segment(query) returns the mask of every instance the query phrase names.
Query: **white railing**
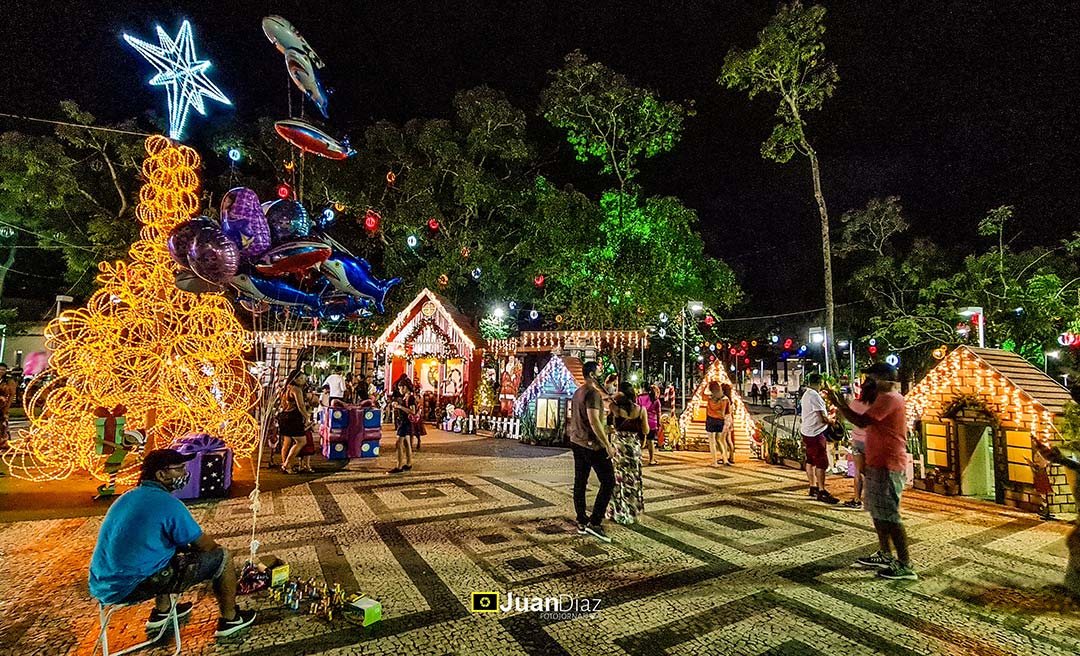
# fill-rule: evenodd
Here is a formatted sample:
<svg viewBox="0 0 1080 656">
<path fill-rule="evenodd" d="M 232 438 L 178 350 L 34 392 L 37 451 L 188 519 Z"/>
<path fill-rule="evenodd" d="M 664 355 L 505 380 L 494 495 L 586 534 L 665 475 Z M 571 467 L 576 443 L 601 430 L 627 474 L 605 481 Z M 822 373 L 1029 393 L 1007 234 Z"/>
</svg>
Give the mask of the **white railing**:
<svg viewBox="0 0 1080 656">
<path fill-rule="evenodd" d="M 472 434 L 479 432 L 490 432 L 495 437 L 514 439 L 521 439 L 521 419 L 512 417 L 496 417 L 488 415 L 469 415 L 464 417 L 447 418 L 439 425 L 443 430 L 449 432 Z"/>
</svg>

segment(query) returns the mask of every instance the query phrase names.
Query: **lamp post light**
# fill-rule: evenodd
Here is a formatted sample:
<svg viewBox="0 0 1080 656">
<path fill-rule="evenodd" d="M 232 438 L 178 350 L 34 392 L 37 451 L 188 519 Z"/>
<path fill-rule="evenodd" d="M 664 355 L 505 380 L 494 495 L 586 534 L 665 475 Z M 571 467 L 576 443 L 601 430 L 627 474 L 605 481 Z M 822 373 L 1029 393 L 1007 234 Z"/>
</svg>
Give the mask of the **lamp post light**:
<svg viewBox="0 0 1080 656">
<path fill-rule="evenodd" d="M 1048 369 L 1048 359 L 1053 359 L 1057 360 L 1060 355 L 1060 351 L 1056 350 L 1051 351 L 1044 351 L 1044 373 L 1046 373 Z"/>
<path fill-rule="evenodd" d="M 73 297 L 66 295 L 58 295 L 55 297 L 56 305 L 56 315 L 57 319 L 60 315 L 62 303 L 71 303 L 74 301 Z"/>
<path fill-rule="evenodd" d="M 686 339 L 687 309 L 693 315 L 703 310 L 703 303 L 699 301 L 688 301 L 684 307 L 680 310 L 682 320 L 681 323 L 681 358 L 682 362 L 681 377 L 682 407 L 684 411 L 686 407 L 687 384 L 686 361 Z"/>
<path fill-rule="evenodd" d="M 815 344 L 821 344 L 824 352 L 825 366 L 825 374 L 830 375 L 831 371 L 829 351 L 830 347 L 828 340 L 827 332 L 825 328 L 818 327 L 814 327 L 809 329 L 809 340 Z"/>
<path fill-rule="evenodd" d="M 976 322 L 978 330 L 979 348 L 985 348 L 985 338 L 984 329 L 985 323 L 984 310 L 980 305 L 961 308 L 959 312 L 960 316 L 967 318 L 974 318 Z"/>
<path fill-rule="evenodd" d="M 850 363 L 849 384 L 853 385 L 856 378 L 856 362 L 855 345 L 853 341 L 846 340 L 838 341 L 838 346 L 842 349 L 849 349 L 850 359 Z"/>
</svg>

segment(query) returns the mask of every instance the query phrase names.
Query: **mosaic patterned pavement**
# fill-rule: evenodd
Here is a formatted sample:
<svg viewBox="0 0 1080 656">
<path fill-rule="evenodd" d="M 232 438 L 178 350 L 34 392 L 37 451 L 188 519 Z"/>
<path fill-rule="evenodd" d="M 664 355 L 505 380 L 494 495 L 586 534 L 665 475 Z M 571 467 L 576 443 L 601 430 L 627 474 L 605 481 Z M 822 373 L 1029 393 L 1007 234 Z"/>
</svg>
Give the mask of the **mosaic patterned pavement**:
<svg viewBox="0 0 1080 656">
<path fill-rule="evenodd" d="M 853 559 L 876 548 L 866 514 L 827 507 L 806 498 L 802 473 L 750 462 L 719 469 L 705 466 L 705 454 L 660 454 L 661 465 L 645 468 L 647 512 L 637 526 L 608 528 L 615 542 L 606 545 L 573 530 L 570 493 L 572 458 L 568 452 L 470 436 L 447 436 L 431 431 L 410 475 L 388 476 L 388 458 L 307 480 L 266 495 L 260 522 L 261 551 L 284 557 L 301 577 L 319 576 L 382 601 L 385 620 L 367 629 L 299 614 L 277 607 L 263 594 L 241 601 L 260 610 L 257 623 L 245 637 L 214 641 L 216 608 L 208 589 L 198 588 L 184 597 L 197 603 L 182 632 L 185 654 L 433 654 L 1074 654 L 1080 652 L 1080 608 L 1061 599 L 1053 587 L 1064 569 L 1066 523 L 1048 523 L 995 506 L 917 493 L 906 494 L 904 505 L 919 582 L 887 582 L 851 566 Z M 86 590 L 87 566 L 101 517 L 0 523 L 0 654 L 87 654 L 93 648 L 98 614 Z M 471 613 L 471 592 L 491 591 L 523 597 L 568 595 L 600 601 L 597 614 L 567 617 L 533 612 Z M 250 522 L 245 498 L 191 506 L 199 523 L 238 555 L 247 552 Z M 141 637 L 146 606 L 121 610 L 111 625 L 114 648 Z M 850 496 L 850 482 L 835 478 L 830 485 L 841 498 Z M 161 647 L 139 653 L 172 653 Z"/>
</svg>

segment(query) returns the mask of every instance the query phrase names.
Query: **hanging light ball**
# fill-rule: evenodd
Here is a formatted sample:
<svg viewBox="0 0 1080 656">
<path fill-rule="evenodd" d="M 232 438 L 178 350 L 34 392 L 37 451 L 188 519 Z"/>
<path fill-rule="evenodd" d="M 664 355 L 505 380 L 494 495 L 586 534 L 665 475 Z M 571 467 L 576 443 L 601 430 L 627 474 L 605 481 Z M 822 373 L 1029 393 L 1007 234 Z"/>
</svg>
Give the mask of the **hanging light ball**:
<svg viewBox="0 0 1080 656">
<path fill-rule="evenodd" d="M 658 337 L 662 339 L 666 337 L 667 333 L 665 328 L 661 327 L 660 327 L 657 332 Z"/>
<path fill-rule="evenodd" d="M 237 148 L 230 148 L 227 153 L 228 157 L 232 162 L 237 163 L 242 159 L 242 152 Z"/>
<path fill-rule="evenodd" d="M 708 326 L 710 327 L 714 325 L 715 321 L 715 320 L 711 315 L 707 315 L 704 319 L 704 323 Z"/>
<path fill-rule="evenodd" d="M 479 267 L 475 267 L 471 273 L 471 277 L 475 280 L 480 280 L 482 273 L 482 269 Z"/>
<path fill-rule="evenodd" d="M 434 232 L 439 230 L 440 226 L 439 221 L 435 218 L 431 218 L 428 222 L 428 226 L 430 230 Z"/>
<path fill-rule="evenodd" d="M 644 316 L 646 312 L 645 308 L 642 306 L 637 307 L 637 312 L 640 316 Z"/>
<path fill-rule="evenodd" d="M 460 254 L 463 259 L 468 259 L 471 253 L 471 249 L 467 246 L 463 246 L 460 250 Z"/>
<path fill-rule="evenodd" d="M 508 304 L 509 309 L 512 311 L 516 311 L 518 306 L 517 307 L 517 303 L 514 301 L 510 301 Z"/>
<path fill-rule="evenodd" d="M 294 162 L 290 161 L 286 161 L 285 163 L 284 161 L 284 169 L 287 171 L 293 171 L 295 167 L 295 166 Z"/>
<path fill-rule="evenodd" d="M 393 171 L 389 171 L 386 175 L 386 180 L 388 184 L 393 185 L 396 180 L 396 175 Z"/>
<path fill-rule="evenodd" d="M 539 288 L 543 286 L 545 281 L 545 277 L 543 274 L 539 274 L 534 277 L 534 285 Z"/>
<path fill-rule="evenodd" d="M 369 209 L 365 215 L 364 224 L 366 229 L 373 232 L 377 230 L 380 224 L 381 216 L 373 210 Z"/>
<path fill-rule="evenodd" d="M 529 316 L 530 320 L 535 321 L 540 317 L 539 312 L 536 310 L 531 310 L 529 314 Z"/>
<path fill-rule="evenodd" d="M 406 240 L 407 246 L 411 249 L 415 249 L 419 244 L 419 238 L 415 235 L 409 235 Z"/>
<path fill-rule="evenodd" d="M 563 323 L 564 319 L 563 315 L 559 314 L 555 316 L 555 322 L 560 324 Z"/>
<path fill-rule="evenodd" d="M 289 198 L 292 192 L 290 186 L 286 183 L 282 183 L 277 186 L 276 191 L 277 196 L 281 199 Z"/>
<path fill-rule="evenodd" d="M 449 279 L 448 275 L 444 273 L 438 277 L 438 283 L 440 287 L 446 287 L 449 283 Z"/>
<path fill-rule="evenodd" d="M 346 206 L 342 203 L 340 201 L 333 203 L 333 207 L 335 211 L 339 212 L 339 213 L 344 211 Z"/>
</svg>

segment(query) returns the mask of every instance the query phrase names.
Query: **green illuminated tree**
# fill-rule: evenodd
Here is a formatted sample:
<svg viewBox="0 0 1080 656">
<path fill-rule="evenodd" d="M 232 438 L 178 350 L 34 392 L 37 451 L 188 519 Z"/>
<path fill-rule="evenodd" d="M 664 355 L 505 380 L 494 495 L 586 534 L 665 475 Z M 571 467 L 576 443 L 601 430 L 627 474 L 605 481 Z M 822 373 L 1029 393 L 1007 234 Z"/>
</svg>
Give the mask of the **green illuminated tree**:
<svg viewBox="0 0 1080 656">
<path fill-rule="evenodd" d="M 672 150 L 680 137 L 685 118 L 694 114 L 692 105 L 662 100 L 650 90 L 632 85 L 625 77 L 599 62 L 590 62 L 579 50 L 566 55 L 564 67 L 552 73 L 552 80 L 541 96 L 541 113 L 552 125 L 565 131 L 579 162 L 599 162 L 601 174 L 615 176 L 620 192 L 625 193 L 629 184 L 638 173 L 641 160 Z"/>
<path fill-rule="evenodd" d="M 823 41 L 825 8 L 816 5 L 806 8 L 797 0 L 789 4 L 780 6 L 777 13 L 758 35 L 758 44 L 750 50 L 731 48 L 725 59 L 719 83 L 727 88 L 747 91 L 750 98 L 764 93 L 779 99 L 775 114 L 777 121 L 769 138 L 761 146 L 762 157 L 785 164 L 797 153 L 808 158 L 810 164 L 814 193 L 820 217 L 825 289 L 826 322 L 829 335 L 834 335 L 835 312 L 828 210 L 822 189 L 819 157 L 806 132 L 806 113 L 821 108 L 825 99 L 831 96 L 839 78 L 835 64 L 825 61 Z"/>
</svg>

